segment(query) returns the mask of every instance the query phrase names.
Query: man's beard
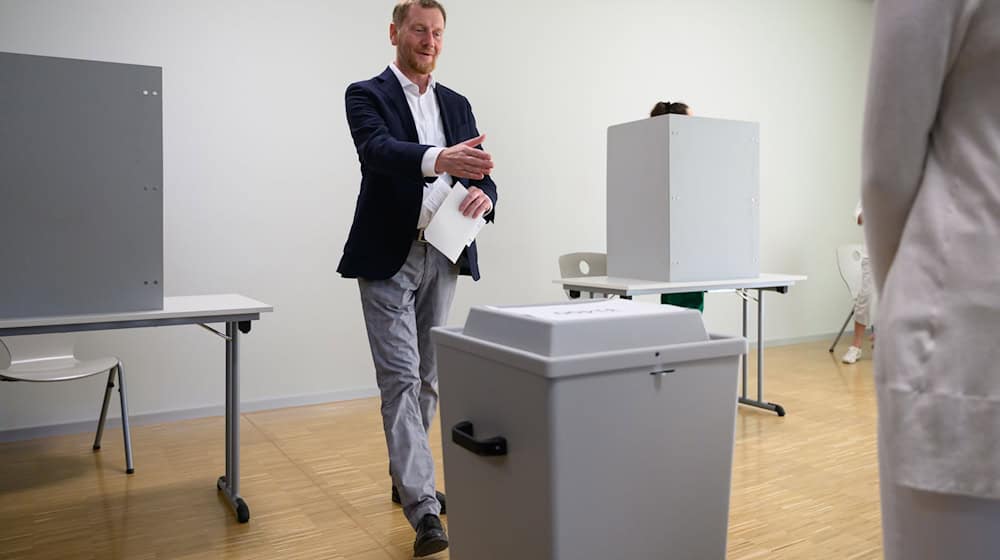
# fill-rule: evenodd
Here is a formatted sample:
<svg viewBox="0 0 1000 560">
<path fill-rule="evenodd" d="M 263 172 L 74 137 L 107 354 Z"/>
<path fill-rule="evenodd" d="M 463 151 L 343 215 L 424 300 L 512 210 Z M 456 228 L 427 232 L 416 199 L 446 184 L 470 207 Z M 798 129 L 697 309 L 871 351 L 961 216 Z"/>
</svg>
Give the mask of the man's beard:
<svg viewBox="0 0 1000 560">
<path fill-rule="evenodd" d="M 419 74 L 428 74 L 432 73 L 436 66 L 436 58 L 432 58 L 430 62 L 426 63 L 420 61 L 415 53 L 411 51 L 405 52 L 405 60 L 408 66 Z"/>
</svg>

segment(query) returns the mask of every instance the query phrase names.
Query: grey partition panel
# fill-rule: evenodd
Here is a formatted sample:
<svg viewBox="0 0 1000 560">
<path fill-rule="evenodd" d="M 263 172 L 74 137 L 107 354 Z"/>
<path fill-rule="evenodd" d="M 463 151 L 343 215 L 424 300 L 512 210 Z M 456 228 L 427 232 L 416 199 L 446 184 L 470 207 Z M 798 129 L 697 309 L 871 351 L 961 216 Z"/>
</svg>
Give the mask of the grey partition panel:
<svg viewBox="0 0 1000 560">
<path fill-rule="evenodd" d="M 161 68 L 6 53 L 0 53 L 0 318 L 160 309 L 163 303 L 162 130 Z"/>
</svg>

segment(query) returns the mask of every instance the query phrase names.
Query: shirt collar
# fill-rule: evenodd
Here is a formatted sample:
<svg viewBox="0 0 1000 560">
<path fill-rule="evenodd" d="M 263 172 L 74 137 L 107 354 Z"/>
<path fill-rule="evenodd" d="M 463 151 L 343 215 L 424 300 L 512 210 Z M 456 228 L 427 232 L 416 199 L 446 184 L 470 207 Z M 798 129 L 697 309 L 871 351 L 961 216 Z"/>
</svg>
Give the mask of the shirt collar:
<svg viewBox="0 0 1000 560">
<path fill-rule="evenodd" d="M 410 80 L 398 67 L 394 60 L 388 65 L 397 78 L 401 86 L 404 90 L 409 89 L 415 90 L 415 92 L 419 94 L 419 86 Z M 428 89 L 433 90 L 436 86 L 436 82 L 432 74 L 428 83 Z"/>
</svg>

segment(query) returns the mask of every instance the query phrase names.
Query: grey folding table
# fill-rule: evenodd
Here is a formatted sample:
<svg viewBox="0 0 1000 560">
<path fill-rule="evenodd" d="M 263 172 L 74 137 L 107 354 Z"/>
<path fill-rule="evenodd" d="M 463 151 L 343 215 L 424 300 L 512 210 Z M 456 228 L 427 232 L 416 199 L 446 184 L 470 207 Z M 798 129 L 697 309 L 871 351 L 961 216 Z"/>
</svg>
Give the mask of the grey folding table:
<svg viewBox="0 0 1000 560">
<path fill-rule="evenodd" d="M 249 507 L 239 493 L 239 408 L 239 333 L 249 333 L 252 321 L 260 319 L 260 313 L 274 311 L 270 305 L 236 294 L 164 297 L 162 310 L 69 316 L 22 318 L 0 320 L 0 336 L 8 336 L 184 325 L 199 325 L 225 339 L 226 389 L 226 472 L 218 479 L 217 487 L 225 496 L 240 523 L 249 521 Z M 225 333 L 209 327 L 210 323 L 225 323 Z"/>
<path fill-rule="evenodd" d="M 741 361 L 742 383 L 738 403 L 775 412 L 779 416 L 785 416 L 785 409 L 779 404 L 763 401 L 763 311 L 764 291 L 773 291 L 784 294 L 794 283 L 807 280 L 807 276 L 783 274 L 764 273 L 755 278 L 689 282 L 663 282 L 602 276 L 558 279 L 554 282 L 561 285 L 566 290 L 613 295 L 628 299 L 634 296 L 705 291 L 736 291 L 742 300 L 742 336 L 748 337 L 748 301 L 755 300 L 757 304 L 757 399 L 748 397 L 747 376 L 747 355 L 743 356 Z M 752 289 L 757 291 L 756 297 L 751 295 Z"/>
</svg>

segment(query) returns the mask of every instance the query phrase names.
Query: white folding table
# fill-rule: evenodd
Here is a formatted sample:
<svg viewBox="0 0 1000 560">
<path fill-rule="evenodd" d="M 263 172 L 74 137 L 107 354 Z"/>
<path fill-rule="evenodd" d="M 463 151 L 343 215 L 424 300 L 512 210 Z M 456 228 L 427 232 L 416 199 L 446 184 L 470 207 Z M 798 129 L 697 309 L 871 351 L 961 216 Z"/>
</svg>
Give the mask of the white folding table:
<svg viewBox="0 0 1000 560">
<path fill-rule="evenodd" d="M 598 294 L 616 295 L 629 300 L 632 296 L 706 291 L 727 291 L 734 290 L 742 298 L 742 336 L 748 337 L 748 302 L 753 299 L 757 302 L 757 399 L 749 398 L 747 392 L 747 355 L 742 356 L 742 385 L 739 403 L 775 412 L 780 416 L 785 416 L 785 409 L 779 404 L 763 401 L 763 295 L 765 290 L 785 294 L 794 283 L 807 280 L 807 276 L 799 275 L 765 273 L 755 278 L 689 282 L 663 282 L 602 276 L 558 279 L 554 282 L 561 285 L 565 290 Z M 756 298 L 749 292 L 757 290 Z"/>
<path fill-rule="evenodd" d="M 249 507 L 239 494 L 239 407 L 239 333 L 250 333 L 251 322 L 260 318 L 260 313 L 273 311 L 273 307 L 241 295 L 225 294 L 199 296 L 165 297 L 162 310 L 70 316 L 6 319 L 0 320 L 0 336 L 9 336 L 90 331 L 194 324 L 199 325 L 225 339 L 226 387 L 226 473 L 218 479 L 217 489 L 225 495 L 239 522 L 244 523 L 249 520 Z M 209 327 L 209 323 L 225 323 L 225 333 Z"/>
</svg>

